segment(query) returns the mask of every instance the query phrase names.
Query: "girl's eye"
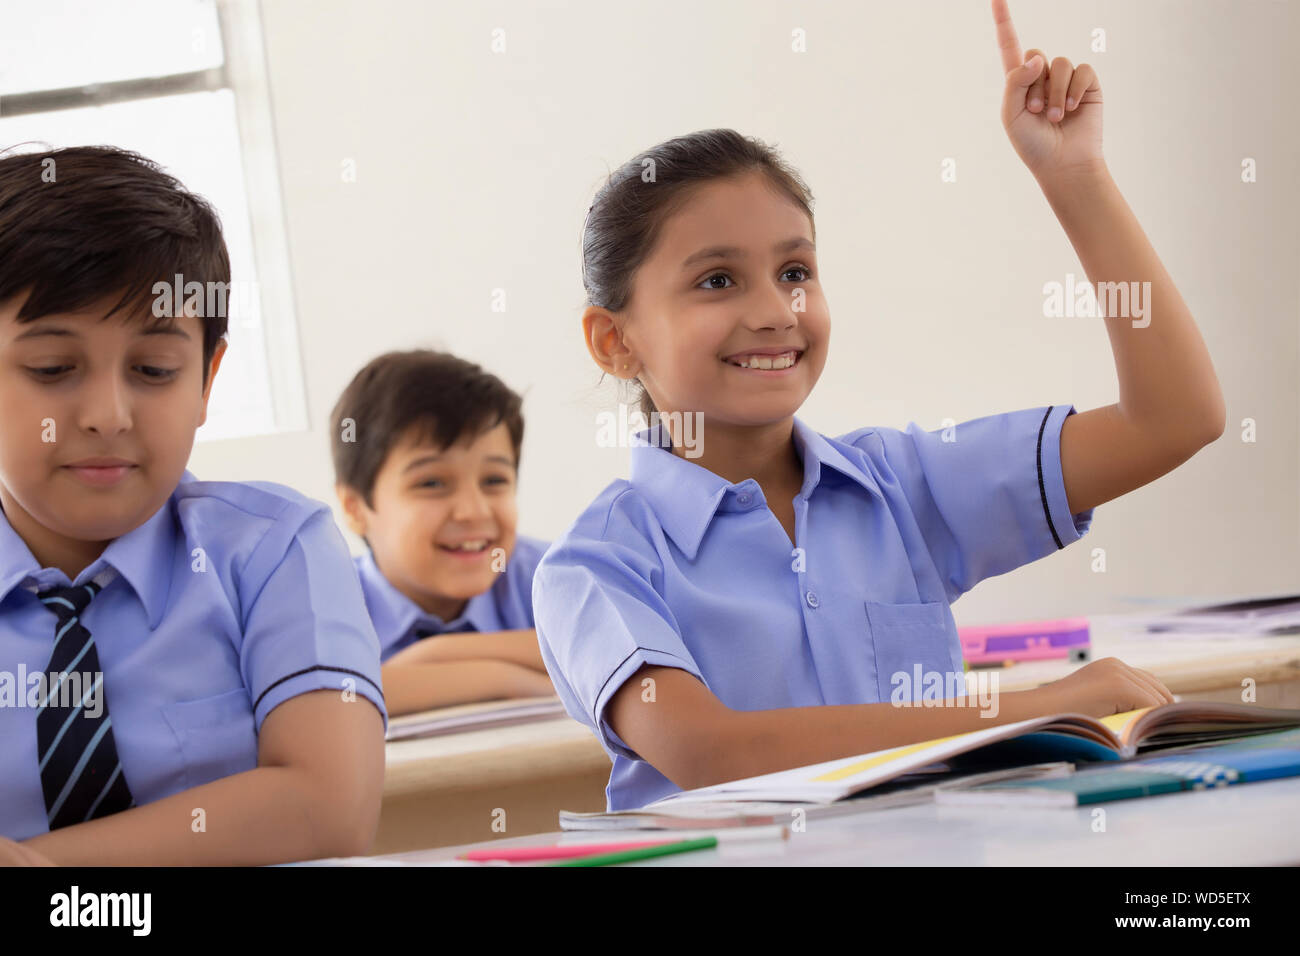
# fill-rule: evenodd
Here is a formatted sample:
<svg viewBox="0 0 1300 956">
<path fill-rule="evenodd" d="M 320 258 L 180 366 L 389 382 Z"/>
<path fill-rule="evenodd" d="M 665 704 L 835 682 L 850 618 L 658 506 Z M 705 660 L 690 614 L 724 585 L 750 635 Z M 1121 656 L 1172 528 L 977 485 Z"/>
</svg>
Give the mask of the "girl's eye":
<svg viewBox="0 0 1300 956">
<path fill-rule="evenodd" d="M 507 478 L 499 476 L 493 476 L 485 479 L 486 483 L 502 485 L 508 485 L 511 481 Z"/>
<path fill-rule="evenodd" d="M 416 486 L 422 488 L 427 487 L 431 487 L 435 485 L 440 485 L 443 483 L 438 479 L 428 479 L 420 483 Z"/>
<path fill-rule="evenodd" d="M 793 266 L 781 272 L 783 277 L 788 276 L 790 273 L 795 272 L 802 274 L 802 278 L 793 280 L 797 282 L 806 281 L 812 276 L 811 270 L 803 266 Z M 725 279 L 728 283 L 735 284 L 728 274 L 722 272 L 718 272 L 711 275 L 701 282 L 699 287 L 705 287 L 707 283 L 711 283 L 716 279 Z M 718 290 L 724 289 L 730 287 L 727 285 L 717 285 L 709 284 L 707 288 Z"/>
</svg>

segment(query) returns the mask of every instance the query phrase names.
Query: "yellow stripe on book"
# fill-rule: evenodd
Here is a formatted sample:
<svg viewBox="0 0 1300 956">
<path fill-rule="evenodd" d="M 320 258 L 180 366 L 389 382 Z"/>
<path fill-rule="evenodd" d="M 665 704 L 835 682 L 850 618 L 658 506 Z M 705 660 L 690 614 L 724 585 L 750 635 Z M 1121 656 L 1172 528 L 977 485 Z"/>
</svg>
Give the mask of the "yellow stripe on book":
<svg viewBox="0 0 1300 956">
<path fill-rule="evenodd" d="M 1115 714 L 1100 718 L 1102 723 L 1122 738 L 1123 732 L 1127 725 L 1148 711 L 1155 708 L 1148 707 L 1141 709 Z"/>
<path fill-rule="evenodd" d="M 880 765 L 892 762 L 933 747 L 938 744 L 957 739 L 965 735 L 959 734 L 902 747 L 879 754 L 813 778 L 813 782 L 834 782 Z"/>
<path fill-rule="evenodd" d="M 878 766 L 906 757 L 935 746 L 968 735 L 957 734 L 887 751 L 813 778 L 814 782 L 834 782 Z M 1149 707 L 1100 718 L 1100 721 L 1122 739 L 1125 727 L 1153 707 Z"/>
</svg>

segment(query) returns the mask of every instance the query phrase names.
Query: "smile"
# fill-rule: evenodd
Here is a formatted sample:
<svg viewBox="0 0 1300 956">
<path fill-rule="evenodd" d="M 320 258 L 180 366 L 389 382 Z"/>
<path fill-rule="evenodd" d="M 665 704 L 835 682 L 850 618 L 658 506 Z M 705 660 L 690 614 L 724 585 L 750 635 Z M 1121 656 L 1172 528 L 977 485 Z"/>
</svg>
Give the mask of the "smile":
<svg viewBox="0 0 1300 956">
<path fill-rule="evenodd" d="M 464 558 L 473 558 L 484 554 L 492 543 L 491 539 L 470 539 L 455 545 L 437 544 L 439 550 Z"/>
<path fill-rule="evenodd" d="M 798 350 L 792 350 L 776 354 L 744 353 L 723 359 L 724 363 L 736 367 L 748 370 L 779 371 L 791 368 L 797 364 L 803 353 Z"/>
</svg>

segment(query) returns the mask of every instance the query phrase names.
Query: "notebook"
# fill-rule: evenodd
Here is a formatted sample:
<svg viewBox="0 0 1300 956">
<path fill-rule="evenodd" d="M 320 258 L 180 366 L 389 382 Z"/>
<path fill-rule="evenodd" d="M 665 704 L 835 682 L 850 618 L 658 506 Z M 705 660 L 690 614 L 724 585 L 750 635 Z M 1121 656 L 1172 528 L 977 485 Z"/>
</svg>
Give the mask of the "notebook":
<svg viewBox="0 0 1300 956">
<path fill-rule="evenodd" d="M 1300 595 L 1283 595 L 1187 609 L 1173 613 L 1146 617 L 1140 620 L 1148 632 L 1195 635 L 1269 635 L 1292 634 L 1300 632 Z"/>
<path fill-rule="evenodd" d="M 641 808 L 647 811 L 721 801 L 799 802 L 829 804 L 933 764 L 945 763 L 951 771 L 959 772 L 1056 761 L 1117 761 L 1130 759 L 1138 753 L 1159 748 L 1209 742 L 1300 726 L 1300 710 L 1263 708 L 1252 704 L 1178 702 L 1100 718 L 1068 713 L 1045 716 L 948 737 L 675 793 Z"/>
<path fill-rule="evenodd" d="M 489 701 L 443 708 L 391 718 L 386 735 L 386 741 L 425 737 L 534 722 L 567 715 L 564 706 L 557 696 L 550 696 Z"/>
<path fill-rule="evenodd" d="M 790 825 L 796 810 L 802 810 L 806 818 L 822 819 L 841 815 L 927 803 L 934 800 L 938 791 L 949 788 L 965 788 L 993 782 L 1064 777 L 1073 773 L 1074 766 L 1067 762 L 1053 762 L 972 774 L 955 779 L 945 775 L 946 765 L 940 764 L 900 778 L 833 804 L 727 801 L 697 802 L 679 806 L 603 812 L 583 812 L 561 811 L 559 815 L 560 828 L 565 831 L 664 830 L 713 829 L 781 824 Z"/>
<path fill-rule="evenodd" d="M 936 793 L 936 803 L 970 806 L 1075 808 L 1079 806 L 1189 790 L 1200 790 L 1300 775 L 1300 731 L 1295 729 L 1263 734 L 1224 744 L 1179 749 L 1162 755 L 1115 764 L 1085 766 L 1073 774 L 1055 779 L 982 782 L 968 789 Z"/>
</svg>

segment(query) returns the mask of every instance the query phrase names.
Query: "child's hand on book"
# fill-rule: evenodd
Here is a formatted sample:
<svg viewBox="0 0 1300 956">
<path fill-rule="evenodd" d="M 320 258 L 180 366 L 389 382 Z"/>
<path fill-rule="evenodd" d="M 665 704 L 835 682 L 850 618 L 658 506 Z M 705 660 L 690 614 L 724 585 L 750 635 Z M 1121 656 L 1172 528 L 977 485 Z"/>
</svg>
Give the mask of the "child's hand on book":
<svg viewBox="0 0 1300 956">
<path fill-rule="evenodd" d="M 1045 698 L 1043 714 L 1070 712 L 1100 717 L 1174 702 L 1173 696 L 1165 685 L 1147 671 L 1132 667 L 1117 658 L 1109 657 L 1089 663 L 1067 677 L 1036 689 Z"/>
<path fill-rule="evenodd" d="M 1090 64 L 1073 65 L 1067 58 L 1058 57 L 1049 64 L 1040 50 L 1032 49 L 1023 54 L 1005 0 L 993 0 L 993 11 L 1006 83 L 1002 108 L 1002 122 L 1017 153 L 1038 180 L 1068 182 L 1072 176 L 1105 168 L 1102 152 L 1102 95 L 1098 78 Z"/>
</svg>

